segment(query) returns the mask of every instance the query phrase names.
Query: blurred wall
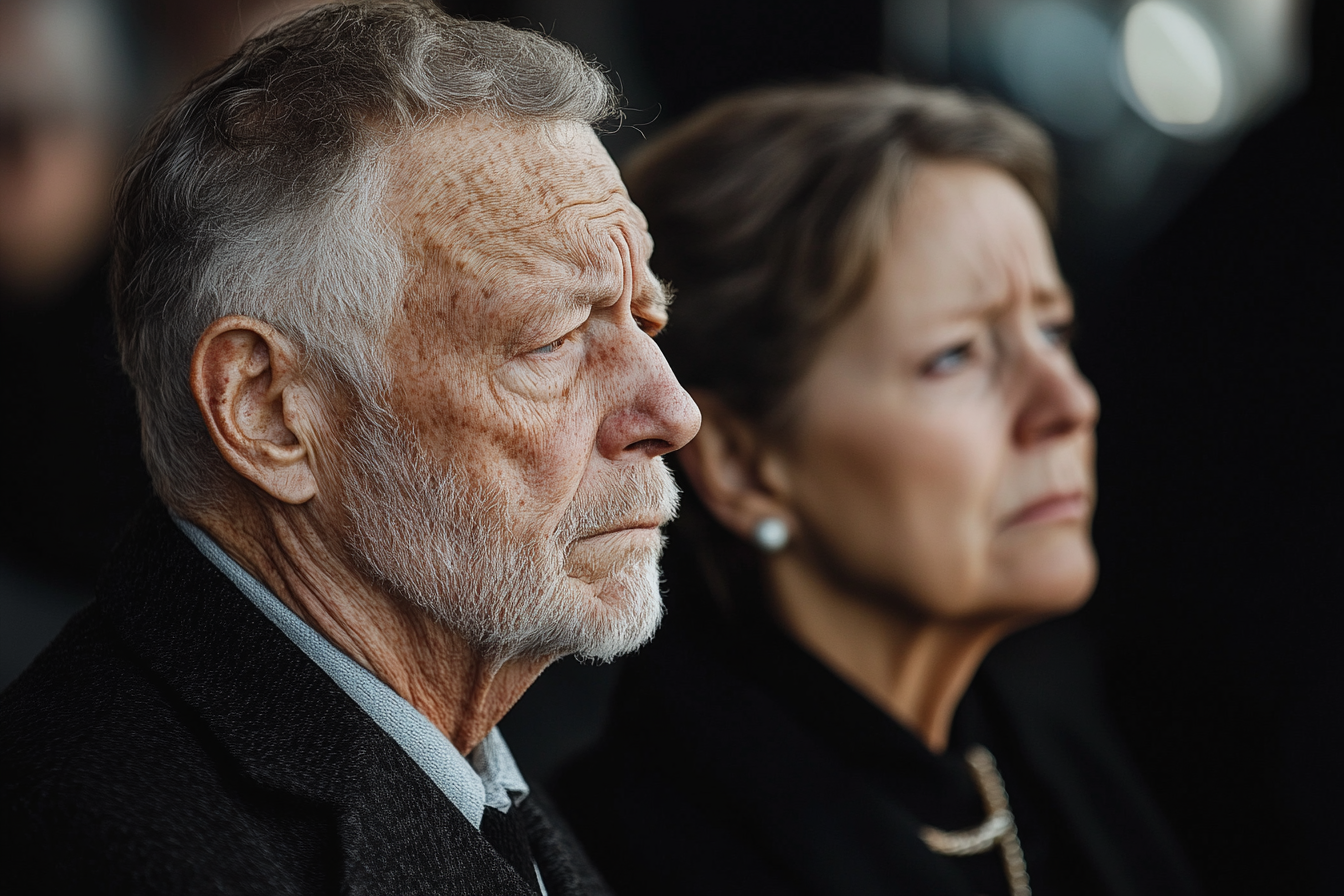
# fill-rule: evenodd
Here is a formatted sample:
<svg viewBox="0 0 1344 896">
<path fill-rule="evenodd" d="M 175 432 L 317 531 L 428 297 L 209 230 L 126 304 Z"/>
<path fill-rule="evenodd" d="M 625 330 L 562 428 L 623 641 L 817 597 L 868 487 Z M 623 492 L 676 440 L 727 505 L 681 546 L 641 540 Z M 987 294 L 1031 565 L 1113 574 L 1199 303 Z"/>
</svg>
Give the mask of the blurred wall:
<svg viewBox="0 0 1344 896">
<path fill-rule="evenodd" d="M 153 110 L 194 75 L 222 59 L 263 22 L 312 3 L 299 0 L 0 0 L 0 331 L 6 336 L 6 350 L 0 353 L 0 378 L 6 385 L 6 448 L 0 481 L 6 504 L 0 519 L 0 687 L 15 677 L 76 609 L 91 599 L 98 572 L 124 526 L 151 493 L 139 452 L 139 433 L 132 391 L 119 366 L 106 287 L 111 190 L 122 156 Z"/>
<path fill-rule="evenodd" d="M 1209 881 L 1211 892 L 1339 892 L 1334 846 L 1344 834 L 1337 808 L 1344 797 L 1344 778 L 1333 761 L 1344 732 L 1344 655 L 1337 646 L 1343 629 L 1340 437 L 1344 428 L 1344 370 L 1337 345 L 1344 292 L 1344 106 L 1338 72 L 1339 3 L 1317 6 L 1311 88 L 1245 137 L 1220 169 L 1150 244 L 1094 296 L 1084 357 L 1104 398 L 1100 464 L 1102 498 L 1096 534 L 1103 561 L 1101 588 L 1088 613 L 1105 639 L 1118 711 L 1133 744 Z"/>
<path fill-rule="evenodd" d="M 3 0 L 0 4 L 0 331 L 5 335 L 5 351 L 0 353 L 0 378 L 6 385 L 6 447 L 0 478 L 5 504 L 0 520 L 0 685 L 15 676 L 76 608 L 89 599 L 97 572 L 122 526 L 149 491 L 139 456 L 138 428 L 129 387 L 119 370 L 105 285 L 110 188 L 121 156 L 138 122 L 147 76 L 139 61 L 124 10 L 98 0 Z"/>
</svg>

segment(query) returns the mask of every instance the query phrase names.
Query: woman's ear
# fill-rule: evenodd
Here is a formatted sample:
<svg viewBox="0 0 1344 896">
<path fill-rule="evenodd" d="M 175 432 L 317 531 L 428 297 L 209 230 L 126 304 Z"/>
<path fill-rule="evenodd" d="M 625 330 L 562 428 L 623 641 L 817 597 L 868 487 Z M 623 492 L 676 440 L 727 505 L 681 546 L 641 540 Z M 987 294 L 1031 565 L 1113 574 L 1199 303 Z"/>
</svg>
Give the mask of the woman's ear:
<svg viewBox="0 0 1344 896">
<path fill-rule="evenodd" d="M 317 494 L 317 481 L 313 471 L 314 394 L 301 375 L 298 353 L 290 341 L 268 324 L 244 316 L 230 316 L 214 321 L 199 339 L 192 358 L 190 385 L 208 430 L 220 454 L 237 473 L 274 498 L 288 504 L 303 504 Z"/>
<path fill-rule="evenodd" d="M 759 523 L 770 518 L 780 519 L 791 531 L 796 526 L 787 502 L 787 478 L 780 459 L 764 444 L 757 433 L 712 393 L 693 389 L 691 395 L 702 411 L 702 425 L 696 437 L 678 452 L 679 462 L 701 501 L 720 523 L 743 539 L 751 541 Z"/>
</svg>

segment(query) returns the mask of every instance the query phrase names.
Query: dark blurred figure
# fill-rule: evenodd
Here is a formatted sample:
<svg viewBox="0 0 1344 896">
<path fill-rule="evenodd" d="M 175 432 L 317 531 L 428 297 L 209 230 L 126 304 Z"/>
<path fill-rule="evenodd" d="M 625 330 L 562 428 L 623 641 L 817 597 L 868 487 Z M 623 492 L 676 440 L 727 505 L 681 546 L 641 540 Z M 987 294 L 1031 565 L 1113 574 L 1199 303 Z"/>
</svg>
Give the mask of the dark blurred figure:
<svg viewBox="0 0 1344 896">
<path fill-rule="evenodd" d="M 151 492 L 140 456 L 139 428 L 132 394 L 117 357 L 107 293 L 107 232 L 110 196 L 120 159 L 146 111 L 201 70 L 230 54 L 249 32 L 314 2 L 310 0 L 122 0 L 0 0 L 0 331 L 8 338 L 0 372 L 12 386 L 8 398 L 9 439 L 0 481 L 7 502 L 0 530 L 0 686 L 11 680 L 85 600 L 120 531 Z"/>
<path fill-rule="evenodd" d="M 0 532 L 0 685 L 9 680 L 55 631 L 65 616 L 86 594 L 122 526 L 149 490 L 139 455 L 138 429 L 130 387 L 119 369 L 106 294 L 106 236 L 111 183 L 126 139 L 135 80 L 127 44 L 113 10 L 96 0 L 5 0 L 0 5 L 0 329 L 5 339 L 0 374 L 6 384 L 6 449 L 0 479 L 5 505 Z"/>
<path fill-rule="evenodd" d="M 626 180 L 658 240 L 652 266 L 678 288 L 676 311 L 661 344 L 704 415 L 700 434 L 674 457 L 687 489 L 665 556 L 670 608 L 664 631 L 625 668 L 600 745 L 559 777 L 557 797 L 617 892 L 632 894 L 889 894 L 1043 896 L 1192 894 L 1198 887 L 1105 717 L 1086 647 L 1060 624 L 1007 635 L 1073 611 L 1092 593 L 1097 565 L 1089 536 L 1097 396 L 1075 368 L 1068 341 L 1074 310 L 1049 243 L 1055 184 L 1049 139 L 1026 120 L 996 103 L 873 79 L 746 92 L 719 101 L 664 133 L 625 167 Z"/>
<path fill-rule="evenodd" d="M 1337 851 L 1344 838 L 1344 774 L 1338 761 L 1344 738 L 1344 621 L 1341 508 L 1342 304 L 1344 300 L 1344 145 L 1341 141 L 1340 3 L 1324 0 L 1315 4 L 1311 89 L 1244 142 L 1220 173 L 1141 258 L 1132 263 L 1117 290 L 1092 302 L 1083 362 L 1106 398 L 1097 539 L 1103 565 L 1094 621 L 1105 636 L 1117 705 L 1126 729 L 1174 822 L 1217 893 L 1339 893 L 1344 887 Z"/>
</svg>

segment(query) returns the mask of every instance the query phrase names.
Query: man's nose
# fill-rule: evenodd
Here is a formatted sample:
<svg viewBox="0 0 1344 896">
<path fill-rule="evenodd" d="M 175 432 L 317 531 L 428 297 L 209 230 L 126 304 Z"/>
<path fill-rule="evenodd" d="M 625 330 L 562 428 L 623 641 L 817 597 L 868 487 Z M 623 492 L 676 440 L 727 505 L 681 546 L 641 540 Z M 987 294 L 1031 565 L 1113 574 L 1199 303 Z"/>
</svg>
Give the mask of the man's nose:
<svg viewBox="0 0 1344 896">
<path fill-rule="evenodd" d="M 622 382 L 614 383 L 619 400 L 616 407 L 604 420 L 598 435 L 598 450 L 609 460 L 618 460 L 636 454 L 651 458 L 677 450 L 691 440 L 699 430 L 701 419 L 699 408 L 679 383 L 656 344 L 641 333 L 627 363 L 612 371 L 611 375 Z"/>
<path fill-rule="evenodd" d="M 1068 356 L 1057 354 L 1033 354 L 1028 362 L 1030 379 L 1025 401 L 1015 425 L 1014 438 L 1021 446 L 1028 447 L 1055 438 L 1064 437 L 1083 430 L 1090 430 L 1096 425 L 1099 415 L 1099 401 L 1096 391 Z"/>
</svg>

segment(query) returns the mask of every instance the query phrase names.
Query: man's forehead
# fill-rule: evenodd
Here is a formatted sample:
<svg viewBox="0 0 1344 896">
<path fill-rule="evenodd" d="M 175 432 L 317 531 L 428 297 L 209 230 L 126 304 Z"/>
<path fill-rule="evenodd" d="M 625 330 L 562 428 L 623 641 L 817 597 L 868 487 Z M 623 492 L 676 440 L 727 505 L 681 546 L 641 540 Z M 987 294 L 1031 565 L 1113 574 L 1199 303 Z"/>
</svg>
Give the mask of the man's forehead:
<svg viewBox="0 0 1344 896">
<path fill-rule="evenodd" d="M 480 113 L 452 118 L 419 132 L 395 148 L 389 202 L 398 216 L 408 216 L 410 228 L 435 243 L 434 235 L 476 238 L 491 236 L 509 241 L 509 235 L 528 229 L 542 229 L 558 217 L 598 218 L 631 208 L 617 170 L 591 128 L 577 122 L 510 122 Z"/>
<path fill-rule="evenodd" d="M 453 120 L 409 138 L 389 162 L 395 166 L 386 207 L 391 225 L 400 229 L 405 249 L 420 258 L 423 274 L 406 298 L 440 315 L 450 308 L 474 308 L 480 315 L 454 316 L 458 326 L 468 319 L 509 323 L 516 317 L 535 317 L 582 305 L 615 303 L 632 280 L 637 281 L 631 301 L 651 320 L 661 322 L 666 301 L 657 283 L 639 274 L 651 249 L 643 216 L 627 196 L 618 171 L 590 127 L 571 122 L 516 124 L 482 116 Z M 459 285 L 474 281 L 478 286 L 462 290 Z"/>
</svg>

